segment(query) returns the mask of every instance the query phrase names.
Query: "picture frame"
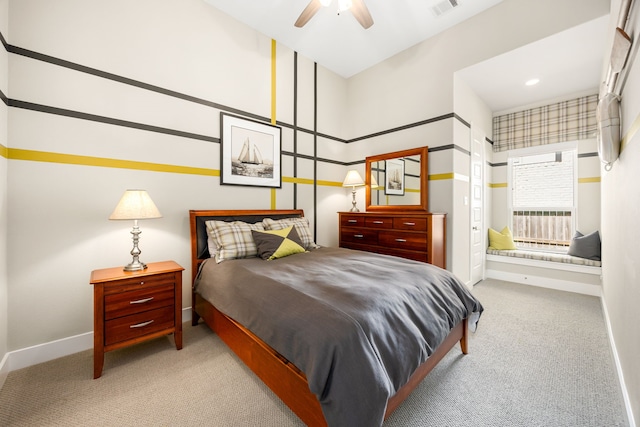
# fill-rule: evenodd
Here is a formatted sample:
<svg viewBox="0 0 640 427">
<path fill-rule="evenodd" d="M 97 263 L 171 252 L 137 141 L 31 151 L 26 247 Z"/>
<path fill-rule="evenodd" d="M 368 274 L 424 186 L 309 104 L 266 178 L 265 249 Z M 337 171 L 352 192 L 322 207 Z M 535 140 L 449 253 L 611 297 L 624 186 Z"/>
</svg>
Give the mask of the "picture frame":
<svg viewBox="0 0 640 427">
<path fill-rule="evenodd" d="M 385 188 L 384 186 L 385 195 L 405 195 L 405 161 L 402 159 L 387 159 L 385 162 Z"/>
<path fill-rule="evenodd" d="M 220 137 L 221 152 L 220 163 L 220 181 L 222 185 L 237 185 L 259 187 L 281 188 L 282 182 L 281 155 L 281 127 L 221 112 L 220 123 L 221 128 Z"/>
</svg>

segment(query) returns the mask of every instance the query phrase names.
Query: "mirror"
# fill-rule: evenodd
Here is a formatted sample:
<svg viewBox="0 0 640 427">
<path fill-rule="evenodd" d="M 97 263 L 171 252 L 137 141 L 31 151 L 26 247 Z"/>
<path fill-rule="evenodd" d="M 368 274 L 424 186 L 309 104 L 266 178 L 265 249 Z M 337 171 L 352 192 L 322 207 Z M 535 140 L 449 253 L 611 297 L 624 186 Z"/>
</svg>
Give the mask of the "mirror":
<svg viewBox="0 0 640 427">
<path fill-rule="evenodd" d="M 366 190 L 366 211 L 428 211 L 428 147 L 423 147 L 367 157 L 365 174 Z"/>
</svg>

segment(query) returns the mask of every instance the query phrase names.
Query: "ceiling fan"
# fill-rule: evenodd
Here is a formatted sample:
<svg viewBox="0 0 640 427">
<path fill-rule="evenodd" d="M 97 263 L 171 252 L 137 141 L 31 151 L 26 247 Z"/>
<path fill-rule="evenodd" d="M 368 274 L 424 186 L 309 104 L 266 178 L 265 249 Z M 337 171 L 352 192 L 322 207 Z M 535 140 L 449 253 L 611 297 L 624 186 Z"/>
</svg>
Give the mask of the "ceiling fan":
<svg viewBox="0 0 640 427">
<path fill-rule="evenodd" d="M 339 0 L 338 14 L 339 13 L 346 10 L 350 10 L 358 22 L 359 22 L 365 30 L 373 25 L 373 20 L 368 9 L 362 0 Z M 322 6 L 329 6 L 333 0 L 311 0 L 310 2 L 302 12 L 298 18 L 294 25 L 299 28 L 304 26 L 316 13 Z"/>
</svg>

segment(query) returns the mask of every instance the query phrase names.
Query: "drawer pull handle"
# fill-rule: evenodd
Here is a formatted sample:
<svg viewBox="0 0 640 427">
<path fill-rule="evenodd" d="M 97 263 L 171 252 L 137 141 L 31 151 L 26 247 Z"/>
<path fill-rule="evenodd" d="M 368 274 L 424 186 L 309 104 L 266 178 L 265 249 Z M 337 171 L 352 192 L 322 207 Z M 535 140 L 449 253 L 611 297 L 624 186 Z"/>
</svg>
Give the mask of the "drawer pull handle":
<svg viewBox="0 0 640 427">
<path fill-rule="evenodd" d="M 384 224 L 384 221 L 381 221 L 377 220 L 372 222 L 375 224 Z"/>
<path fill-rule="evenodd" d="M 413 222 L 404 222 L 403 224 L 407 226 L 415 226 L 415 223 Z"/>
<path fill-rule="evenodd" d="M 406 239 L 396 238 L 395 240 L 396 242 L 400 242 L 403 243 L 407 241 Z"/>
<path fill-rule="evenodd" d="M 154 320 L 150 320 L 148 321 L 133 325 L 130 325 L 130 328 L 140 328 L 148 325 L 154 322 Z"/>
<path fill-rule="evenodd" d="M 355 219 L 349 219 L 348 222 L 351 223 L 356 223 L 359 222 Z"/>
<path fill-rule="evenodd" d="M 130 304 L 142 304 L 150 301 L 154 299 L 154 297 L 149 297 L 147 298 L 146 298 L 134 301 L 130 301 Z"/>
<path fill-rule="evenodd" d="M 364 238 L 364 235 L 362 234 L 356 234 L 355 233 L 354 238 Z"/>
<path fill-rule="evenodd" d="M 144 285 L 144 283 L 146 282 L 142 281 L 141 280 L 140 285 Z"/>
</svg>

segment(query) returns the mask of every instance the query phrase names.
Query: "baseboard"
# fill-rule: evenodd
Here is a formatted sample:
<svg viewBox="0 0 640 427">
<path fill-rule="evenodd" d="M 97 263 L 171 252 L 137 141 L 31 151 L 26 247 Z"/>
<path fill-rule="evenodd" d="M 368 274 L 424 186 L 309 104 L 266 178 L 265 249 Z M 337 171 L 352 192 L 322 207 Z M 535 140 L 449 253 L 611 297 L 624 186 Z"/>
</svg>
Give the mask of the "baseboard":
<svg viewBox="0 0 640 427">
<path fill-rule="evenodd" d="M 0 364 L 0 388 L 1 388 L 9 372 L 38 364 L 79 352 L 93 348 L 93 331 L 85 333 L 17 350 L 7 353 Z M 191 320 L 191 307 L 182 309 L 182 323 L 187 322 Z"/>
<path fill-rule="evenodd" d="M 9 366 L 8 361 L 9 357 L 9 353 L 6 353 L 0 363 L 0 388 L 1 390 L 9 373 Z"/>
<path fill-rule="evenodd" d="M 13 351 L 9 353 L 9 370 L 12 371 L 24 368 L 89 349 L 93 347 L 93 332 L 89 332 L 77 335 Z"/>
<path fill-rule="evenodd" d="M 613 355 L 615 365 L 621 390 L 630 427 L 636 427 L 636 425 L 631 405 L 631 403 L 625 382 L 623 373 L 611 327 L 610 320 L 605 300 L 602 297 L 602 305 L 605 323 Z"/>
<path fill-rule="evenodd" d="M 578 282 L 535 276 L 528 274 L 520 274 L 489 269 L 485 270 L 485 277 L 494 279 L 547 288 L 601 297 L 601 287 L 597 285 L 587 284 Z"/>
</svg>

